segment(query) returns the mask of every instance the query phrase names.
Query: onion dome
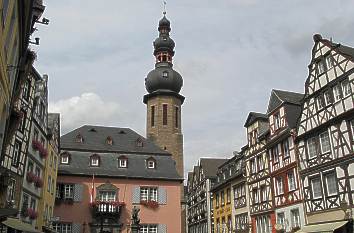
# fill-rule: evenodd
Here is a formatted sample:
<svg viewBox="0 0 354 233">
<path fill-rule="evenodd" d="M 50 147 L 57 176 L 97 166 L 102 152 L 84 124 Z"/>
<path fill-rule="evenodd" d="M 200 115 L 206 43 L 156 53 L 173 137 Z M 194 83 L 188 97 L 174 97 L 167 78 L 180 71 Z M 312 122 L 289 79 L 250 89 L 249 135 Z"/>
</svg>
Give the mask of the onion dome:
<svg viewBox="0 0 354 233">
<path fill-rule="evenodd" d="M 167 51 L 171 53 L 172 54 L 174 54 L 174 50 L 173 52 L 175 46 L 175 42 L 168 36 L 160 36 L 153 42 L 154 48 L 154 55 L 155 55 L 159 52 L 163 51 Z"/>
<path fill-rule="evenodd" d="M 159 21 L 159 25 L 158 29 L 159 31 L 163 28 L 169 28 L 170 31 L 170 21 L 166 18 L 165 14 L 162 19 Z"/>
</svg>

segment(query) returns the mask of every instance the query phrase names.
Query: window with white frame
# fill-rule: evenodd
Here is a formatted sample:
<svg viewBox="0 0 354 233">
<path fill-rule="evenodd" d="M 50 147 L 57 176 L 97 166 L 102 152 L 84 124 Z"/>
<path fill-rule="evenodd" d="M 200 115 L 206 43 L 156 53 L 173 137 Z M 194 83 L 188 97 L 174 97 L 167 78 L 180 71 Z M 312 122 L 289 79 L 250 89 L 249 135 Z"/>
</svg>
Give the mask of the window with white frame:
<svg viewBox="0 0 354 233">
<path fill-rule="evenodd" d="M 333 103 L 333 101 L 332 92 L 330 90 L 326 90 L 324 93 L 324 94 L 326 105 L 328 105 L 332 103 Z"/>
<path fill-rule="evenodd" d="M 250 159 L 250 166 L 251 174 L 252 174 L 256 173 L 256 167 L 255 160 L 254 159 Z"/>
<path fill-rule="evenodd" d="M 300 217 L 299 210 L 297 207 L 296 209 L 292 209 L 291 212 L 291 220 L 292 228 L 299 227 L 300 227 Z"/>
<path fill-rule="evenodd" d="M 288 183 L 289 191 L 292 191 L 296 189 L 296 182 L 295 178 L 294 173 L 295 172 L 291 171 L 287 174 Z"/>
<path fill-rule="evenodd" d="M 61 164 L 69 164 L 69 155 L 67 154 L 62 154 L 61 157 Z"/>
<path fill-rule="evenodd" d="M 16 184 L 16 180 L 14 179 L 10 179 L 9 186 L 8 184 L 7 190 L 6 199 L 9 203 L 10 202 L 14 201 L 15 196 Z"/>
<path fill-rule="evenodd" d="M 335 101 L 337 101 L 341 99 L 342 97 L 342 92 L 341 85 L 339 84 L 333 87 L 333 92 Z"/>
<path fill-rule="evenodd" d="M 258 190 L 257 189 L 253 189 L 252 193 L 253 191 L 253 195 L 254 203 L 258 203 L 259 201 L 259 197 Z"/>
<path fill-rule="evenodd" d="M 338 194 L 337 193 L 337 187 L 336 176 L 334 172 L 330 173 L 329 173 L 325 175 L 326 186 L 327 190 L 327 195 L 329 196 Z"/>
<path fill-rule="evenodd" d="M 318 110 L 319 110 L 325 107 L 326 106 L 325 99 L 323 95 L 324 94 L 320 94 L 317 98 L 317 100 Z"/>
<path fill-rule="evenodd" d="M 321 74 L 325 72 L 326 70 L 325 64 L 323 60 L 321 60 L 317 62 L 317 66 L 318 74 Z"/>
<path fill-rule="evenodd" d="M 285 139 L 287 140 L 284 140 L 282 144 L 283 146 L 284 156 L 285 158 L 290 156 L 289 141 L 289 139 Z"/>
<path fill-rule="evenodd" d="M 264 165 L 262 157 L 262 155 L 258 155 L 260 156 L 257 156 L 257 163 L 260 171 L 264 169 Z"/>
<path fill-rule="evenodd" d="M 17 167 L 18 167 L 20 161 L 21 147 L 21 142 L 17 140 L 16 139 L 14 146 L 13 153 L 12 162 L 12 166 Z"/>
<path fill-rule="evenodd" d="M 61 226 L 61 233 L 71 233 L 72 231 L 72 224 L 70 223 L 62 223 Z"/>
<path fill-rule="evenodd" d="M 311 181 L 312 194 L 313 198 L 321 198 L 322 196 L 322 194 L 321 181 L 319 177 L 315 177 L 317 178 L 312 178 Z"/>
<path fill-rule="evenodd" d="M 283 181 L 283 178 L 282 177 L 278 177 L 276 178 L 277 194 L 280 195 L 284 193 Z"/>
<path fill-rule="evenodd" d="M 342 87 L 344 96 L 345 97 L 351 94 L 352 92 L 349 80 L 347 77 L 342 83 Z"/>
<path fill-rule="evenodd" d="M 101 190 L 103 191 L 99 191 L 99 200 L 102 201 L 110 202 L 111 201 L 115 201 L 116 199 L 116 192 L 114 191 L 105 191 Z"/>
<path fill-rule="evenodd" d="M 321 152 L 324 153 L 329 152 L 330 150 L 330 141 L 328 132 L 326 132 L 328 131 L 324 132 L 319 135 L 321 148 Z"/>
<path fill-rule="evenodd" d="M 277 224 L 280 224 L 283 228 L 284 230 L 285 226 L 285 216 L 284 212 L 279 212 L 281 213 L 277 213 Z"/>
<path fill-rule="evenodd" d="M 317 151 L 316 147 L 317 145 L 316 141 L 316 137 L 313 137 L 307 140 L 309 141 L 307 141 L 308 151 L 309 159 L 313 158 L 317 156 Z"/>
<path fill-rule="evenodd" d="M 280 129 L 280 113 L 279 112 L 275 114 L 274 115 L 274 128 L 276 131 L 279 127 Z"/>
<path fill-rule="evenodd" d="M 156 163 L 155 160 L 151 159 L 148 159 L 147 162 L 147 168 L 150 169 L 154 169 L 156 167 Z"/>
<path fill-rule="evenodd" d="M 119 158 L 118 161 L 118 166 L 121 168 L 127 168 L 127 158 L 123 157 L 121 158 Z"/>
<path fill-rule="evenodd" d="M 138 232 L 143 233 L 158 233 L 158 229 L 157 225 L 147 225 L 143 224 L 145 225 L 141 225 L 140 231 Z"/>
<path fill-rule="evenodd" d="M 333 57 L 329 54 L 328 53 L 325 57 L 325 61 L 327 70 L 331 69 L 333 66 Z"/>
<path fill-rule="evenodd" d="M 260 190 L 261 194 L 261 200 L 262 202 L 266 202 L 268 197 L 267 196 L 267 190 L 266 186 L 261 186 Z"/>
<path fill-rule="evenodd" d="M 158 191 L 157 187 L 141 187 L 140 190 L 140 200 L 143 201 L 158 201 Z"/>
<path fill-rule="evenodd" d="M 65 184 L 64 187 L 64 198 L 67 199 L 72 199 L 74 194 L 74 185 L 72 184 Z"/>
<path fill-rule="evenodd" d="M 98 155 L 93 155 L 92 157 L 91 155 L 90 162 L 91 167 L 92 166 L 97 166 L 95 167 L 99 166 L 99 160 L 100 160 Z"/>
<path fill-rule="evenodd" d="M 273 162 L 276 163 L 279 161 L 279 154 L 278 145 L 275 146 L 271 149 L 273 158 Z"/>
</svg>

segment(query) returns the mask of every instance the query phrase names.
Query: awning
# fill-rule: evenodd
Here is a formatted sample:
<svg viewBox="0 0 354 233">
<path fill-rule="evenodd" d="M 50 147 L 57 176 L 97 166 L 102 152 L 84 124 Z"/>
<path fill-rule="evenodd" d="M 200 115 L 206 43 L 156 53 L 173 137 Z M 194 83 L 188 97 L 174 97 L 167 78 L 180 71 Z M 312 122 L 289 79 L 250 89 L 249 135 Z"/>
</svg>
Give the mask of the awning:
<svg viewBox="0 0 354 233">
<path fill-rule="evenodd" d="M 34 233 L 40 233 L 41 231 L 36 230 L 33 226 L 27 223 L 25 223 L 18 219 L 14 218 L 6 218 L 8 219 L 4 221 L 1 223 L 11 228 L 25 232 Z"/>
<path fill-rule="evenodd" d="M 337 222 L 333 222 L 318 224 L 308 225 L 304 226 L 299 230 L 295 233 L 316 233 L 314 232 L 323 233 L 331 233 L 335 230 L 340 228 L 345 225 L 348 221 L 339 221 Z"/>
</svg>

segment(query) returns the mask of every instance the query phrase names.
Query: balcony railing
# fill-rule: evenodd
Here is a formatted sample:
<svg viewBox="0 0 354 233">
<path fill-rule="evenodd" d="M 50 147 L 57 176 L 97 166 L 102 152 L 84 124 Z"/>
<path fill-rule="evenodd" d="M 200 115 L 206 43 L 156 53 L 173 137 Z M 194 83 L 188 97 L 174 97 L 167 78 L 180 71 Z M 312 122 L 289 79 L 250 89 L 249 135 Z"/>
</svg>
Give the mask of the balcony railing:
<svg viewBox="0 0 354 233">
<path fill-rule="evenodd" d="M 102 215 L 119 216 L 121 213 L 122 209 L 125 205 L 125 203 L 116 201 L 104 202 L 106 201 L 97 201 L 90 204 L 92 209 L 92 212 L 93 216 L 104 216 Z"/>
</svg>

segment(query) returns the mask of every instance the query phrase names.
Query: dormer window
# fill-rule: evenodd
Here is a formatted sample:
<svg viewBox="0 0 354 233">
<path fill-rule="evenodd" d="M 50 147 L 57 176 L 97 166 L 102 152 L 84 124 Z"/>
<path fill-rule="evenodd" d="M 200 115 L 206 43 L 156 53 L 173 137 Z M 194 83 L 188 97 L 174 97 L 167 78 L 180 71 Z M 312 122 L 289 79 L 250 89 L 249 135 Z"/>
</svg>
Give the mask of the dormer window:
<svg viewBox="0 0 354 233">
<path fill-rule="evenodd" d="M 147 168 L 150 169 L 155 169 L 156 167 L 156 163 L 155 159 L 151 158 L 150 157 L 147 161 Z"/>
<path fill-rule="evenodd" d="M 77 143 L 82 143 L 83 142 L 83 138 L 80 132 L 76 137 L 75 140 Z"/>
<path fill-rule="evenodd" d="M 61 153 L 60 159 L 60 163 L 63 164 L 69 164 L 69 160 L 70 156 L 68 153 L 63 153 L 62 155 Z"/>
<path fill-rule="evenodd" d="M 122 156 L 118 158 L 118 167 L 121 168 L 127 168 L 128 161 L 126 157 L 124 156 Z"/>
<path fill-rule="evenodd" d="M 91 156 L 90 159 L 90 166 L 97 167 L 99 166 L 100 162 L 100 157 L 96 154 L 95 154 Z"/>
<path fill-rule="evenodd" d="M 107 146 L 108 145 L 113 145 L 113 138 L 110 136 L 109 135 L 106 139 Z"/>
<path fill-rule="evenodd" d="M 276 131 L 279 127 L 280 129 L 280 113 L 279 112 L 275 114 L 274 115 L 274 128 Z"/>
<path fill-rule="evenodd" d="M 140 138 L 139 137 L 136 141 L 136 145 L 139 147 L 143 147 L 144 145 L 143 144 L 143 140 Z"/>
</svg>

